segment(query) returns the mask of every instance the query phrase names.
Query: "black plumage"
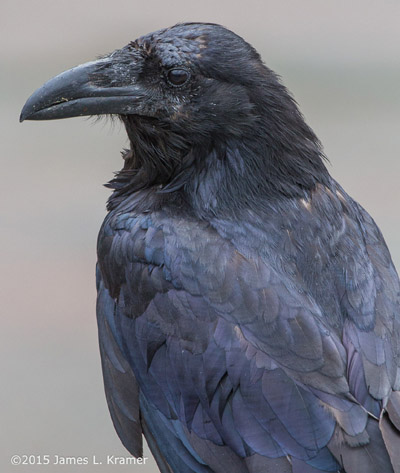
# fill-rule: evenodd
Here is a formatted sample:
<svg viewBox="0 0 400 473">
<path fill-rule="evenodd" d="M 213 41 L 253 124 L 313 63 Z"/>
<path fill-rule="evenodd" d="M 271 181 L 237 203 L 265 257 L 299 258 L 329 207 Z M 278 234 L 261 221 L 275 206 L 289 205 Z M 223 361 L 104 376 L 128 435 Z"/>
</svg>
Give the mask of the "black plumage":
<svg viewBox="0 0 400 473">
<path fill-rule="evenodd" d="M 45 84 L 26 103 L 20 119 L 48 119 L 97 114 L 117 114 L 123 119 L 131 147 L 123 153 L 124 167 L 109 184 L 113 191 L 108 203 L 109 212 L 99 233 L 97 278 L 99 339 L 107 401 L 115 427 L 126 448 L 135 456 L 141 456 L 143 432 L 162 472 L 301 473 L 326 472 L 367 473 L 400 472 L 399 444 L 400 438 L 399 315 L 399 280 L 382 236 L 372 218 L 328 175 L 320 143 L 277 76 L 263 64 L 257 52 L 240 37 L 219 25 L 187 23 L 152 33 L 99 60 L 70 70 Z"/>
</svg>

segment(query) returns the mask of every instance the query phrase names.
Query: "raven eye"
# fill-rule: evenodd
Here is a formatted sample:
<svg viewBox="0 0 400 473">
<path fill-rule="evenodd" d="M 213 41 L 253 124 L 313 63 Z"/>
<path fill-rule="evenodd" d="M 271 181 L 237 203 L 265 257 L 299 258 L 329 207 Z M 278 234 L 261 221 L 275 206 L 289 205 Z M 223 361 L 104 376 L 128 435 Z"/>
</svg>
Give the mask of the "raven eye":
<svg viewBox="0 0 400 473">
<path fill-rule="evenodd" d="M 189 79 L 190 78 L 190 74 L 187 70 L 181 69 L 172 69 L 168 71 L 167 76 L 168 81 L 171 85 L 176 86 L 181 86 L 185 84 Z"/>
</svg>

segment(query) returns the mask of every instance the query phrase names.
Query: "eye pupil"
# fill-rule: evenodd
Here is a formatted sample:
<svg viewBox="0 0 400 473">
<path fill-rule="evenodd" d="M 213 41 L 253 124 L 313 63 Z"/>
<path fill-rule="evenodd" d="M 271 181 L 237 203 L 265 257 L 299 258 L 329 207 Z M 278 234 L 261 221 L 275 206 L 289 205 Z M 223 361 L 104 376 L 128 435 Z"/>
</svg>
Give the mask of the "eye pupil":
<svg viewBox="0 0 400 473">
<path fill-rule="evenodd" d="M 172 85 L 176 86 L 180 86 L 186 83 L 188 80 L 190 76 L 189 72 L 183 69 L 172 69 L 168 72 L 167 76 L 168 80 Z"/>
</svg>

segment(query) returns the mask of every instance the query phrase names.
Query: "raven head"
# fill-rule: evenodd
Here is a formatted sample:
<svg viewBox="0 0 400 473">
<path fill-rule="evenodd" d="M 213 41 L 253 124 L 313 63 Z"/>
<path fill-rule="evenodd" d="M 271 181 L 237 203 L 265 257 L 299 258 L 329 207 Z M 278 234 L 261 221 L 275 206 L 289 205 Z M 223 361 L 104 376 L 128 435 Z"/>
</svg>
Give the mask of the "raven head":
<svg viewBox="0 0 400 473">
<path fill-rule="evenodd" d="M 148 34 L 103 58 L 76 67 L 57 76 L 46 83 L 29 98 L 21 113 L 21 120 L 44 120 L 89 115 L 118 114 L 124 122 L 131 144 L 131 150 L 125 154 L 125 184 L 129 181 L 129 189 L 158 184 L 171 190 L 181 187 L 196 168 L 200 172 L 206 167 L 226 166 L 218 179 L 225 180 L 224 171 L 238 174 L 230 177 L 237 181 L 244 174 L 252 188 L 245 192 L 250 195 L 255 192 L 281 192 L 283 179 L 287 181 L 286 192 L 302 186 L 308 188 L 315 184 L 317 174 L 323 171 L 319 142 L 312 131 L 305 123 L 294 101 L 274 73 L 264 65 L 255 49 L 234 33 L 221 26 L 207 23 L 185 23 Z M 137 183 L 132 187 L 133 174 Z"/>
<path fill-rule="evenodd" d="M 191 133 L 194 141 L 196 133 L 211 135 L 219 131 L 225 135 L 230 132 L 242 135 L 256 118 L 258 101 L 252 89 L 258 87 L 266 72 L 256 51 L 240 37 L 221 26 L 212 24 L 180 24 L 144 36 L 103 58 L 78 66 L 55 77 L 47 82 L 29 98 L 21 114 L 21 120 L 47 120 L 78 116 L 106 114 L 131 115 L 153 119 L 162 126 L 170 125 L 174 129 L 184 131 L 186 136 Z"/>
</svg>

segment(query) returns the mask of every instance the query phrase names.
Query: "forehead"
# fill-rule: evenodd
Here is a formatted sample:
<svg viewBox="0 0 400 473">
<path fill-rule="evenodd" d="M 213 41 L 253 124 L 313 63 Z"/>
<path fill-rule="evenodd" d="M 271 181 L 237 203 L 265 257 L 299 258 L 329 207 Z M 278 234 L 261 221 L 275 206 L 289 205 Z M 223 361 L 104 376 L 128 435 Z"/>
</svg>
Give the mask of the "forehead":
<svg viewBox="0 0 400 473">
<path fill-rule="evenodd" d="M 138 38 L 137 43 L 143 49 L 150 55 L 155 55 L 159 57 L 166 66 L 192 61 L 199 59 L 204 51 L 213 40 L 217 28 L 224 29 L 215 25 L 189 25 L 185 24 L 157 31 Z"/>
</svg>

